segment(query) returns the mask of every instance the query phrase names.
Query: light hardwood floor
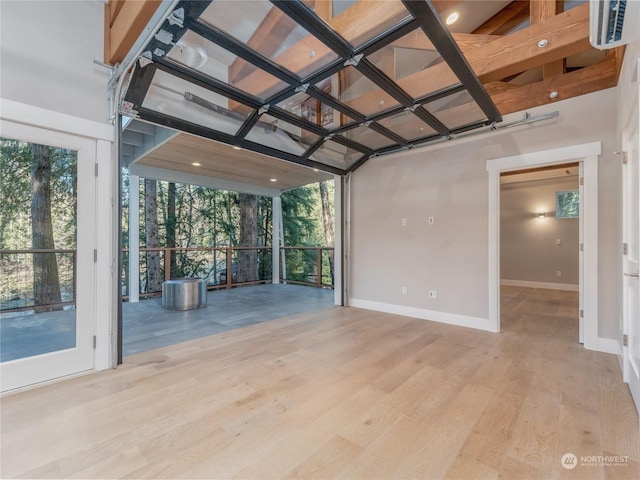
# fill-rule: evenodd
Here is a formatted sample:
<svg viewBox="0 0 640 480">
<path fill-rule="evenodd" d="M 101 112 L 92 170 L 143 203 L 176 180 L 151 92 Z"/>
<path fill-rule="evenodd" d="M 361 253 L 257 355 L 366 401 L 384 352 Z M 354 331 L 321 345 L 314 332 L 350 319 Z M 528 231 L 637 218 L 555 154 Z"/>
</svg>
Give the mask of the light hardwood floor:
<svg viewBox="0 0 640 480">
<path fill-rule="evenodd" d="M 129 357 L 128 364 L 117 370 L 101 372 L 2 398 L 1 474 L 3 478 L 233 478 L 256 479 L 297 478 L 386 479 L 557 478 L 640 479 L 640 441 L 638 417 L 614 356 L 586 351 L 577 342 L 577 297 L 571 293 L 510 287 L 503 290 L 503 333 L 495 334 L 352 308 L 330 308 L 251 326 Z M 628 462 L 618 466 L 580 465 L 582 456 L 628 455 Z M 563 453 L 575 453 L 579 465 L 571 471 L 560 466 Z"/>
</svg>

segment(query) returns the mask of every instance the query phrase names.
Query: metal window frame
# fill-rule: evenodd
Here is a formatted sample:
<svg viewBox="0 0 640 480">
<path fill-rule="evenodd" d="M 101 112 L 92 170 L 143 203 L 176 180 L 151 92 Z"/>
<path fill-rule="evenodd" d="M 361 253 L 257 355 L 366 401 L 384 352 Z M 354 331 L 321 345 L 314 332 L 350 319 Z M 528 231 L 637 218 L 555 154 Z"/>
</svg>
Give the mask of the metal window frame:
<svg viewBox="0 0 640 480">
<path fill-rule="evenodd" d="M 276 7 L 334 52 L 339 57 L 303 78 L 281 66 L 274 60 L 249 47 L 226 32 L 200 18 L 212 1 L 183 1 L 177 3 L 176 10 L 184 7 L 184 20 L 181 25 L 167 20 L 159 27 L 173 35 L 174 43 L 189 30 L 224 49 L 283 82 L 286 86 L 266 99 L 262 99 L 229 84 L 165 57 L 168 45 L 155 37 L 149 43 L 143 56 L 153 63 L 136 68 L 124 101 L 130 102 L 128 113 L 137 113 L 142 119 L 226 143 L 302 165 L 339 175 L 354 171 L 372 157 L 413 148 L 438 139 L 450 139 L 453 135 L 501 121 L 502 117 L 479 80 L 475 75 L 449 32 L 432 5 L 426 0 L 401 0 L 409 16 L 356 48 L 319 17 L 301 0 L 268 0 Z M 153 76 L 158 69 L 240 103 L 253 110 L 234 136 L 142 107 L 142 103 L 149 89 Z M 460 83 L 425 95 L 417 99 L 412 97 L 370 61 L 366 57 L 417 29 L 421 29 L 457 77 Z M 317 83 L 328 79 L 348 66 L 352 66 L 361 74 L 401 104 L 372 115 L 366 115 L 317 87 Z M 271 116 L 310 132 L 321 137 L 300 156 L 249 141 L 245 138 L 266 112 Z M 428 103 L 465 90 L 486 116 L 486 120 L 459 126 L 445 125 L 424 107 Z M 351 123 L 335 128 L 325 128 L 276 105 L 300 92 L 353 119 Z M 402 112 L 408 111 L 437 132 L 414 140 L 409 140 L 381 125 L 379 121 Z M 330 139 L 364 155 L 345 170 L 311 160 L 311 156 Z M 390 139 L 395 144 L 377 149 L 372 149 L 343 135 L 361 124 Z"/>
</svg>

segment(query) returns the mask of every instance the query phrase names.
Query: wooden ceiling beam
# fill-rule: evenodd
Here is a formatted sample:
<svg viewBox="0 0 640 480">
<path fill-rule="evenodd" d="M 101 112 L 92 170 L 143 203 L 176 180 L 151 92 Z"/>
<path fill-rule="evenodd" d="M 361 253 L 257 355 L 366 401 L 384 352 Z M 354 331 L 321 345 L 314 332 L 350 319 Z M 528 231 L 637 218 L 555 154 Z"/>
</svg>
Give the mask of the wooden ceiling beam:
<svg viewBox="0 0 640 480">
<path fill-rule="evenodd" d="M 523 23 L 529 18 L 530 0 L 517 0 L 510 3 L 495 15 L 473 31 L 472 33 L 477 34 L 504 35 Z"/>
<path fill-rule="evenodd" d="M 617 70 L 616 85 L 618 80 L 620 72 L 622 68 L 622 64 L 626 47 L 627 46 L 623 45 L 612 49 L 607 50 L 605 55 L 611 55 L 615 57 L 616 61 L 616 68 Z"/>
<path fill-rule="evenodd" d="M 322 19 L 329 24 L 333 16 L 333 0 L 315 0 L 314 5 L 314 12 Z M 313 5 L 309 2 L 304 2 L 309 6 Z"/>
<path fill-rule="evenodd" d="M 587 67 L 556 77 L 502 92 L 495 90 L 491 97 L 501 113 L 504 115 L 563 100 L 617 86 L 618 73 L 616 55 L 609 55 L 597 63 Z M 549 94 L 554 91 L 558 92 L 556 99 L 551 99 Z M 491 83 L 486 88 L 492 90 Z"/>
<path fill-rule="evenodd" d="M 463 53 L 472 49 L 483 46 L 499 38 L 497 35 L 486 35 L 457 33 L 452 33 L 452 36 Z M 420 29 L 417 29 L 405 36 L 393 42 L 389 47 L 397 48 L 418 49 L 436 49 Z"/>
<path fill-rule="evenodd" d="M 507 77 L 592 48 L 589 42 L 589 4 L 585 3 L 559 15 L 506 36 L 501 37 L 483 46 L 466 51 L 464 55 L 475 73 L 483 83 L 502 80 Z M 459 82 L 446 63 L 441 63 L 399 80 L 398 84 L 407 91 L 415 91 L 423 86 L 429 86 L 429 91 L 425 90 L 424 94 L 445 88 Z M 379 92 L 375 90 L 345 101 L 356 110 L 379 102 Z M 544 48 L 537 47 L 540 39 L 547 39 L 548 43 Z"/>
<path fill-rule="evenodd" d="M 105 32 L 104 59 L 105 63 L 113 65 L 122 61 L 131 49 L 161 3 L 161 0 L 111 0 L 105 7 Z"/>
<path fill-rule="evenodd" d="M 592 48 L 589 42 L 589 4 L 586 3 L 543 21 L 503 37 L 482 48 L 472 50 L 465 55 L 478 77 L 484 82 L 496 80 L 531 69 L 552 61 L 561 59 L 588 50 Z M 547 42 L 546 46 L 542 47 L 537 46 L 544 38 Z"/>
<path fill-rule="evenodd" d="M 549 19 L 564 11 L 564 0 L 537 0 L 532 2 L 530 8 L 530 24 L 534 25 Z M 566 73 L 566 58 L 564 58 L 547 64 L 543 65 L 543 79 L 551 78 Z"/>
</svg>

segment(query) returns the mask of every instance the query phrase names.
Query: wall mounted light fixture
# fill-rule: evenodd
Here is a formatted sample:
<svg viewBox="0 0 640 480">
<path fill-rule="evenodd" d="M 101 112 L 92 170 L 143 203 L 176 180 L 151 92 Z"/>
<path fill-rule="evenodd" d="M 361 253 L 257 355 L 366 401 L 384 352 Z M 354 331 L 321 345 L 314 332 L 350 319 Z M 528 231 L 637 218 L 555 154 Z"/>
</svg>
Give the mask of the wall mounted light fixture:
<svg viewBox="0 0 640 480">
<path fill-rule="evenodd" d="M 537 214 L 537 218 L 540 219 L 545 219 L 546 217 L 546 212 L 542 211 L 538 211 Z"/>
</svg>

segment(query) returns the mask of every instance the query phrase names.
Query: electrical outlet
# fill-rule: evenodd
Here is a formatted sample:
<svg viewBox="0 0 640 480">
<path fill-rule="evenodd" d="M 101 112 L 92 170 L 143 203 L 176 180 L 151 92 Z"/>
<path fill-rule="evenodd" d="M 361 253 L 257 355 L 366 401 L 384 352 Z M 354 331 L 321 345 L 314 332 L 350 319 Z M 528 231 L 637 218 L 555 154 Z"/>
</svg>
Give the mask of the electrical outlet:
<svg viewBox="0 0 640 480">
<path fill-rule="evenodd" d="M 401 221 L 401 225 L 403 226 L 407 226 L 407 218 L 402 218 Z"/>
<path fill-rule="evenodd" d="M 433 225 L 434 223 L 434 217 L 430 216 L 432 217 L 428 217 L 428 223 L 429 225 Z"/>
<path fill-rule="evenodd" d="M 429 290 L 428 293 L 428 298 L 431 299 L 437 299 L 438 297 L 438 292 L 435 290 Z"/>
<path fill-rule="evenodd" d="M 556 239 L 556 244 L 557 246 L 561 246 L 562 244 L 562 243 L 561 239 Z"/>
<path fill-rule="evenodd" d="M 407 295 L 408 291 L 407 287 L 405 286 L 404 285 L 401 289 L 402 293 L 402 295 Z"/>
<path fill-rule="evenodd" d="M 562 272 L 561 271 L 557 271 L 556 274 L 557 277 L 561 277 L 562 276 Z"/>
</svg>

